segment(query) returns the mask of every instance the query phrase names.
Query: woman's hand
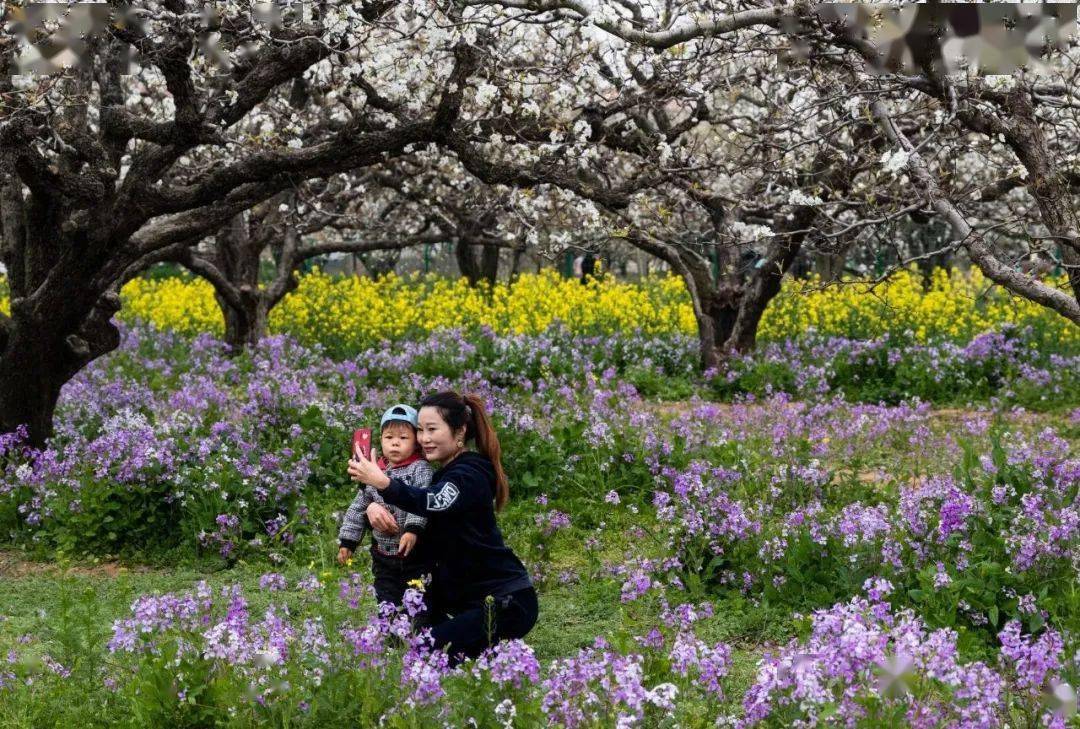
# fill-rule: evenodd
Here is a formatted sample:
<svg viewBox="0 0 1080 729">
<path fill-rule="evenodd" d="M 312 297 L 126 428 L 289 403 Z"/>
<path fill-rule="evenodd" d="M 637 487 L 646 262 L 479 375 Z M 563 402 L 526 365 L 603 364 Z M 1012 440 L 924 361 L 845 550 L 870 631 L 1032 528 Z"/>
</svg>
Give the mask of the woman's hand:
<svg viewBox="0 0 1080 729">
<path fill-rule="evenodd" d="M 398 533 L 399 529 L 396 521 L 391 513 L 381 504 L 373 501 L 367 508 L 365 513 L 372 528 L 384 534 L 393 535 Z"/>
<path fill-rule="evenodd" d="M 385 489 L 390 483 L 390 478 L 376 465 L 377 455 L 373 447 L 370 458 L 365 458 L 362 453 L 355 453 L 353 458 L 348 461 L 348 474 L 354 480 L 374 487 L 380 490 Z"/>
</svg>

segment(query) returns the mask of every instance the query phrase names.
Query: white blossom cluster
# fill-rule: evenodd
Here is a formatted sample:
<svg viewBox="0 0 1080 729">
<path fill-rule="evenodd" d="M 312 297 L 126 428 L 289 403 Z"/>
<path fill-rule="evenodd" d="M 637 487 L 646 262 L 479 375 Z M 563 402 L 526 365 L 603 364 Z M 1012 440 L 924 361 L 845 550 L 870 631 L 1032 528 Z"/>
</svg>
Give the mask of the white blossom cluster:
<svg viewBox="0 0 1080 729">
<path fill-rule="evenodd" d="M 909 154 L 904 149 L 887 151 L 881 155 L 879 160 L 884 170 L 890 174 L 897 174 L 906 167 L 909 161 Z"/>
<path fill-rule="evenodd" d="M 818 206 L 824 203 L 817 195 L 809 195 L 798 189 L 794 189 L 789 192 L 788 199 L 788 203 L 792 205 L 803 206 Z"/>
<path fill-rule="evenodd" d="M 774 237 L 775 233 L 770 227 L 756 224 L 749 224 L 737 220 L 731 222 L 729 227 L 741 242 L 749 243 Z"/>
</svg>

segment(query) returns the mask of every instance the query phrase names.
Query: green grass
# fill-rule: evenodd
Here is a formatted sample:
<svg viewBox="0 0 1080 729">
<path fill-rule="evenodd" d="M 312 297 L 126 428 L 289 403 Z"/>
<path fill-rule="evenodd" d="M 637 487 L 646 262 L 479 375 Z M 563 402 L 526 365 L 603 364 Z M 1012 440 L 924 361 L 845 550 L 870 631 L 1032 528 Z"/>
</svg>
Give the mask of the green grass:
<svg viewBox="0 0 1080 729">
<path fill-rule="evenodd" d="M 123 569 L 115 576 L 103 572 L 100 566 L 85 564 L 61 570 L 54 565 L 23 561 L 7 551 L 2 555 L 8 569 L 0 583 L 0 648 L 5 652 L 23 635 L 33 636 L 29 645 L 37 653 L 48 653 L 74 670 L 71 680 L 51 683 L 48 690 L 30 694 L 31 698 L 0 708 L 0 727 L 29 727 L 63 726 L 75 721 L 86 726 L 106 726 L 124 713 L 124 706 L 106 689 L 96 671 L 111 660 L 105 648 L 112 620 L 127 616 L 132 600 L 141 593 L 189 590 L 196 581 L 204 578 L 215 588 L 236 582 L 243 584 L 254 614 L 268 598 L 257 590 L 257 581 L 264 568 L 254 565 L 239 565 L 230 569 L 205 574 L 191 569 L 139 571 Z M 597 636 L 611 637 L 621 632 L 644 633 L 634 627 L 659 619 L 657 604 L 645 600 L 628 610 L 619 601 L 619 580 L 607 579 L 551 587 L 540 592 L 540 621 L 528 638 L 542 664 L 591 644 Z M 748 686 L 760 651 L 755 642 L 764 632 L 780 638 L 790 624 L 790 617 L 782 614 L 770 615 L 738 603 L 717 604 L 717 613 L 699 632 L 710 640 L 736 641 L 733 685 Z M 290 565 L 281 571 L 292 581 L 306 572 L 306 566 Z M 739 701 L 742 690 L 730 694 L 728 701 Z M 65 601 L 73 605 L 65 612 Z"/>
<path fill-rule="evenodd" d="M 239 563 L 223 570 L 212 560 L 166 568 L 115 562 L 80 561 L 66 564 L 37 561 L 27 553 L 9 550 L 0 553 L 0 656 L 18 644 L 20 636 L 29 636 L 29 644 L 19 645 L 20 653 L 48 654 L 73 670 L 71 680 L 49 683 L 49 689 L 22 694 L 23 700 L 0 707 L 0 727 L 37 727 L 66 725 L 74 721 L 86 726 L 106 726 L 125 711 L 120 699 L 105 688 L 98 670 L 111 661 L 106 648 L 113 620 L 129 616 L 131 603 L 139 594 L 190 590 L 198 580 L 206 580 L 215 590 L 235 582 L 243 585 L 254 615 L 270 598 L 258 589 L 258 577 L 266 571 L 280 571 L 291 583 L 313 570 L 333 581 L 351 571 L 369 574 L 369 557 L 362 551 L 348 570 L 332 563 L 335 543 L 330 534 L 300 544 L 289 562 L 277 568 L 265 563 Z M 641 554 L 643 545 L 631 533 L 632 527 L 656 529 L 646 508 L 635 516 L 625 509 L 605 520 L 601 547 L 588 556 L 581 546 L 584 536 L 595 531 L 573 527 L 536 544 L 526 526 L 537 509 L 521 504 L 505 513 L 502 521 L 509 541 L 528 563 L 543 558 L 549 575 L 568 568 L 580 572 L 580 580 L 564 585 L 551 577 L 540 591 L 540 620 L 528 638 L 543 665 L 592 644 L 597 635 L 611 639 L 643 634 L 660 619 L 660 601 L 650 596 L 626 606 L 620 602 L 621 577 L 596 575 L 605 563 L 616 564 L 632 552 Z M 791 636 L 792 618 L 784 611 L 769 612 L 737 596 L 715 603 L 716 614 L 700 626 L 699 634 L 711 641 L 724 640 L 736 646 L 733 685 L 741 687 L 726 698 L 738 703 L 743 686 L 748 685 L 762 645 L 774 644 Z M 702 717 L 716 708 L 701 706 Z"/>
</svg>

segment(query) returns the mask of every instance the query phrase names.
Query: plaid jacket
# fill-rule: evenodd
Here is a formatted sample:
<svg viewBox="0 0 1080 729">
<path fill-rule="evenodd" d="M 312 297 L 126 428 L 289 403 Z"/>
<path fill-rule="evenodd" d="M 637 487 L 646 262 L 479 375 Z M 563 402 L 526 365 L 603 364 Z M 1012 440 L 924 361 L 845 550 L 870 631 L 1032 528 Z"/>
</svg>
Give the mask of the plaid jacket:
<svg viewBox="0 0 1080 729">
<path fill-rule="evenodd" d="M 385 503 L 378 490 L 370 486 L 366 486 L 359 491 L 347 510 L 340 527 L 338 537 L 340 546 L 354 550 L 362 539 L 366 530 L 372 530 L 373 546 L 387 554 L 397 554 L 399 547 L 399 537 L 406 532 L 422 533 L 426 525 L 426 519 Z M 400 479 L 417 488 L 425 489 L 429 486 L 434 469 L 427 461 L 422 458 L 404 466 L 396 468 L 392 467 L 385 471 L 389 477 Z M 387 535 L 372 529 L 367 519 L 366 509 L 373 502 L 383 504 L 395 518 L 399 530 L 397 534 Z"/>
</svg>

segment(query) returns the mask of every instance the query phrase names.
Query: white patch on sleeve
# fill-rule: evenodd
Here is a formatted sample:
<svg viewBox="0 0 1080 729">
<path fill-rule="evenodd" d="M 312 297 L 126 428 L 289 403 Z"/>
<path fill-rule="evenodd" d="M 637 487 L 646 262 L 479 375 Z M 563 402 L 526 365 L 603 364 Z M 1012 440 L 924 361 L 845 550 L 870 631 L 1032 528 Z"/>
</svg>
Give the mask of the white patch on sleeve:
<svg viewBox="0 0 1080 729">
<path fill-rule="evenodd" d="M 455 502 L 459 495 L 459 490 L 457 486 L 451 482 L 446 482 L 438 492 L 430 493 L 427 494 L 427 511 L 443 511 L 447 509 Z"/>
</svg>

